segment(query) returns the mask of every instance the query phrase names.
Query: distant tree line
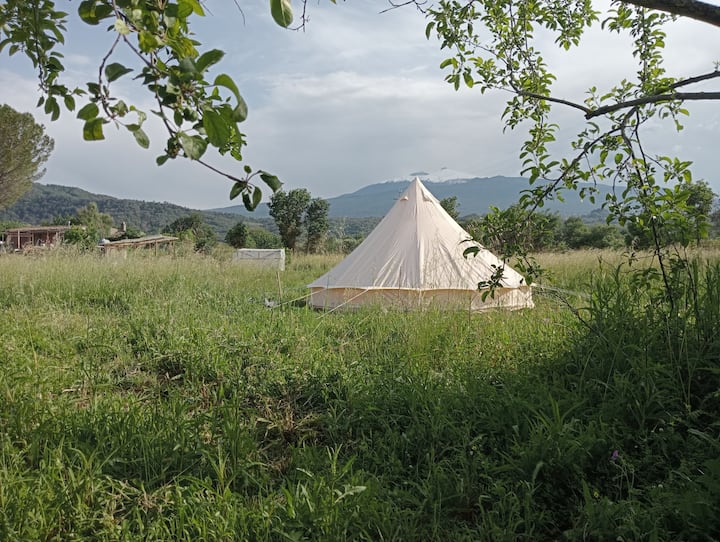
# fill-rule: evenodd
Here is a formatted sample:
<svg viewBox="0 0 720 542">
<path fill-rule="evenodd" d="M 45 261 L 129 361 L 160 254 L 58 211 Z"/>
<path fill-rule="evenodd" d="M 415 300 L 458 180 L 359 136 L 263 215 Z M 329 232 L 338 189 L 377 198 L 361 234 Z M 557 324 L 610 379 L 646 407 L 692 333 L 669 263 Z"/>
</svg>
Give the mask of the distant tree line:
<svg viewBox="0 0 720 542">
<path fill-rule="evenodd" d="M 191 240 L 196 251 L 209 251 L 222 239 L 233 247 L 264 248 L 292 247 L 309 252 L 349 253 L 369 234 L 379 221 L 378 217 L 350 218 L 328 218 L 329 204 L 320 198 L 313 198 L 306 189 L 298 189 L 275 194 L 269 203 L 271 218 L 255 217 L 239 220 L 237 215 L 204 211 L 197 212 L 172 204 L 117 199 L 106 196 L 97 196 L 98 202 L 91 199 L 94 195 L 77 188 L 34 184 L 32 189 L 11 207 L 0 213 L 0 231 L 26 224 L 39 225 L 59 224 L 84 225 L 88 228 L 70 232 L 68 239 L 85 246 L 94 246 L 100 238 L 108 236 L 111 227 L 126 223 L 125 238 L 137 237 L 146 233 L 167 233 Z M 716 204 L 716 196 L 706 182 L 694 182 L 687 196 L 688 220 L 669 225 L 667 216 L 646 216 L 640 213 L 620 226 L 607 224 L 603 213 L 599 211 L 587 216 L 563 218 L 552 212 L 535 212 L 529 220 L 518 206 L 484 216 L 465 216 L 457 220 L 481 243 L 496 252 L 514 242 L 530 251 L 618 247 L 626 246 L 638 249 L 652 248 L 654 227 L 663 232 L 663 243 L 687 243 L 720 235 L 720 208 Z M 457 217 L 460 206 L 456 197 L 442 199 L 441 204 L 451 216 Z"/>
<path fill-rule="evenodd" d="M 660 242 L 664 245 L 677 244 L 687 245 L 712 235 L 720 235 L 720 209 L 712 211 L 717 197 L 707 183 L 700 181 L 691 184 L 685 204 L 688 209 L 683 220 L 671 222 L 673 215 L 649 216 L 643 212 L 632 216 L 622 224 L 588 223 L 580 217 L 574 216 L 563 219 L 556 213 L 540 212 L 529 214 L 518 204 L 502 210 L 493 207 L 493 213 L 465 221 L 463 225 L 476 241 L 493 251 L 506 252 L 509 246 L 525 252 L 535 252 L 547 250 L 592 248 L 618 248 L 623 246 L 640 250 L 654 248 L 654 243 Z M 653 236 L 653 230 L 662 232 L 662 236 Z"/>
</svg>

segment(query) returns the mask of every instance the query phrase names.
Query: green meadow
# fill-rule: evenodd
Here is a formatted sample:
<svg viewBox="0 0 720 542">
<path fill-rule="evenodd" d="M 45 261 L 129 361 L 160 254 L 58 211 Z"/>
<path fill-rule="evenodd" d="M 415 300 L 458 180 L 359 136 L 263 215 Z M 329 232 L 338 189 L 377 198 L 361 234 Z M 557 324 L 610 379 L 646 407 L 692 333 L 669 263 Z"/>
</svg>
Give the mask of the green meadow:
<svg viewBox="0 0 720 542">
<path fill-rule="evenodd" d="M 293 257 L 284 273 L 236 266 L 222 257 L 102 258 L 88 255 L 0 256 L 0 541 L 129 540 L 515 541 L 519 540 L 658 541 L 720 540 L 720 265 L 716 254 L 703 254 L 679 288 L 687 292 L 673 318 L 657 308 L 658 291 L 625 275 L 621 255 L 608 252 L 575 252 L 540 256 L 550 273 L 535 296 L 536 309 L 514 312 L 400 312 L 378 308 L 325 314 L 304 306 L 305 285 L 331 267 L 340 257 Z M 266 308 L 266 298 L 280 305 Z"/>
</svg>

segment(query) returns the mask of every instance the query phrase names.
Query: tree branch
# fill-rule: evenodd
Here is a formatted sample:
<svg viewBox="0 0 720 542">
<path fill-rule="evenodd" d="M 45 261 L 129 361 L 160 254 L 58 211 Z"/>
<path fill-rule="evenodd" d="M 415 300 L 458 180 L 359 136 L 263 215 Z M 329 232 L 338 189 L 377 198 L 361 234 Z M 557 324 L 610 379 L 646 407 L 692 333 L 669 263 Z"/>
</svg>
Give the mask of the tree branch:
<svg viewBox="0 0 720 542">
<path fill-rule="evenodd" d="M 671 14 L 694 19 L 711 25 L 720 27 L 720 6 L 697 0 L 621 0 L 621 3 L 631 4 L 637 6 L 666 12 Z"/>
<path fill-rule="evenodd" d="M 720 100 L 720 92 L 695 92 L 693 93 L 670 93 L 646 96 L 635 99 L 600 107 L 587 113 L 585 118 L 589 120 L 593 118 L 605 115 L 622 109 L 631 108 L 641 105 L 652 103 L 675 101 L 686 101 L 691 100 L 695 101 L 706 100 Z"/>
<path fill-rule="evenodd" d="M 715 78 L 720 77 L 720 71 L 717 69 L 712 72 L 689 78 L 677 81 L 670 86 L 670 88 L 674 89 L 696 83 Z"/>
<path fill-rule="evenodd" d="M 564 105 L 581 110 L 586 116 L 586 118 L 594 113 L 594 110 L 580 104 L 559 98 L 557 98 L 550 96 L 545 96 L 535 93 L 518 90 L 514 90 L 517 94 L 521 96 L 560 104 Z"/>
</svg>

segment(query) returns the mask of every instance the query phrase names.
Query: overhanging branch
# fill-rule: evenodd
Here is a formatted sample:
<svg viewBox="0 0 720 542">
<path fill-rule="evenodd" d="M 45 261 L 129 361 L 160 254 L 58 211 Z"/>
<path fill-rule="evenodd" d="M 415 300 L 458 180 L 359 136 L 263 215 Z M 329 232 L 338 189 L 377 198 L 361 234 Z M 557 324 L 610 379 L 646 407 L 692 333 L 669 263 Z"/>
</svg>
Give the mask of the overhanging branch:
<svg viewBox="0 0 720 542">
<path fill-rule="evenodd" d="M 694 19 L 711 25 L 720 27 L 720 6 L 697 0 L 620 0 L 620 3 L 632 4 L 637 6 L 666 12 L 671 14 Z"/>
<path fill-rule="evenodd" d="M 670 93 L 646 96 L 639 98 L 605 106 L 599 107 L 586 114 L 585 118 L 589 120 L 606 114 L 624 109 L 652 103 L 657 103 L 675 101 L 691 101 L 714 100 L 720 100 L 720 92 L 696 92 L 692 93 Z"/>
</svg>

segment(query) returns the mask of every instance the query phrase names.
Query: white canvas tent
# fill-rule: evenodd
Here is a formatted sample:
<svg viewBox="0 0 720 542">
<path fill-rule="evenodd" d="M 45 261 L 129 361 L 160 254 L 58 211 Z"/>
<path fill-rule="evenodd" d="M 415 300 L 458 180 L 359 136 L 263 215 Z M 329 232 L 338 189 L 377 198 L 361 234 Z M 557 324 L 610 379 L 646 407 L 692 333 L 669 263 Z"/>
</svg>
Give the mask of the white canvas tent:
<svg viewBox="0 0 720 542">
<path fill-rule="evenodd" d="M 317 308 L 354 308 L 369 304 L 407 308 L 420 308 L 428 306 L 453 306 L 475 310 L 499 307 L 514 309 L 533 307 L 531 288 L 525 284 L 523 277 L 511 268 L 505 267 L 503 280 L 493 296 L 482 300 L 482 292 L 478 291 L 478 283 L 488 280 L 501 261 L 483 247 L 476 256 L 463 257 L 463 251 L 470 246 L 466 241 L 471 237 L 446 212 L 435 197 L 416 178 L 378 225 L 358 247 L 333 269 L 310 284 L 310 304 Z"/>
</svg>

